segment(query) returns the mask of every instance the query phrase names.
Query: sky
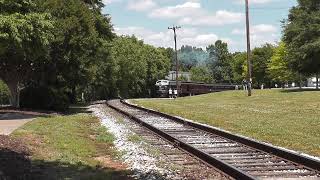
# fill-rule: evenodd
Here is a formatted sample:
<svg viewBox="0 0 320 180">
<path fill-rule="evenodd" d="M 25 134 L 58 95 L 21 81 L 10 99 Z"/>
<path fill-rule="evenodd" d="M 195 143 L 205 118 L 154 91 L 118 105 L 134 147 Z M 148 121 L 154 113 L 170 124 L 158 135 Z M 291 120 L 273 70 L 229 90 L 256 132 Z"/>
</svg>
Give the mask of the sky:
<svg viewBox="0 0 320 180">
<path fill-rule="evenodd" d="M 146 43 L 159 47 L 174 47 L 173 35 L 173 31 L 168 29 L 169 26 L 177 25 L 182 27 L 177 32 L 178 47 L 185 45 L 195 46 L 204 48 L 219 39 L 227 42 L 229 46 L 229 50 L 233 52 L 246 50 L 245 22 L 245 7 L 244 0 L 103 0 L 106 6 L 103 10 L 103 13 L 112 15 L 111 16 L 115 32 L 119 35 L 134 35 Z M 289 9 L 297 4 L 296 0 L 249 0 L 250 11 L 251 43 L 253 48 L 268 43 L 276 44 L 281 38 L 281 21 L 287 18 Z"/>
</svg>

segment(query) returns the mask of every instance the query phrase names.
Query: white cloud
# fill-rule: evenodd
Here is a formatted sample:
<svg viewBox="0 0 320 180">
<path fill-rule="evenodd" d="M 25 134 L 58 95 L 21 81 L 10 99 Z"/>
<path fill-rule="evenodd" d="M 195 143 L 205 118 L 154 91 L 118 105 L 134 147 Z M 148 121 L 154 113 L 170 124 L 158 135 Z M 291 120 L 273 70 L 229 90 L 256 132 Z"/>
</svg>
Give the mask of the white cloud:
<svg viewBox="0 0 320 180">
<path fill-rule="evenodd" d="M 257 47 L 267 43 L 275 44 L 279 39 L 278 28 L 272 25 L 268 24 L 258 24 L 260 25 L 255 25 L 251 27 L 250 33 L 251 37 L 251 42 L 253 47 Z M 243 36 L 244 38 L 242 39 L 245 39 L 245 29 L 234 29 L 231 34 Z"/>
<path fill-rule="evenodd" d="M 157 32 L 146 29 L 142 27 L 126 27 L 124 28 L 115 28 L 116 33 L 119 35 L 135 35 L 137 38 L 142 39 L 145 43 L 153 45 L 159 47 L 174 47 L 173 34 L 172 30 L 168 30 L 160 32 Z M 200 47 L 204 48 L 210 44 L 213 44 L 216 40 L 221 39 L 215 34 L 211 33 L 205 34 L 206 33 L 201 33 L 195 28 L 183 28 L 178 30 L 177 35 L 178 43 L 178 47 L 181 47 L 183 45 L 188 45 Z M 226 38 L 221 38 L 225 41 L 229 43 L 233 43 L 232 42 L 231 40 Z"/>
<path fill-rule="evenodd" d="M 249 0 L 249 4 L 264 4 L 269 3 L 275 0 Z M 237 3 L 240 4 L 244 4 L 245 2 L 245 0 L 233 0 Z"/>
<path fill-rule="evenodd" d="M 201 7 L 200 3 L 192 2 L 187 2 L 185 3 L 180 5 L 165 7 L 156 9 L 152 11 L 149 15 L 150 17 L 155 18 L 169 19 L 174 18 L 180 18 L 189 15 L 193 13 L 197 13 L 197 14 L 201 11 Z"/>
<path fill-rule="evenodd" d="M 106 5 L 110 4 L 114 2 L 119 2 L 122 0 L 102 0 L 102 3 Z"/>
<path fill-rule="evenodd" d="M 152 0 L 130 0 L 128 3 L 127 7 L 129 10 L 140 11 L 146 11 L 156 7 L 158 5 Z"/>
<path fill-rule="evenodd" d="M 196 1 L 190 1 L 190 0 L 184 3 L 175 6 L 171 6 L 154 9 L 148 16 L 152 18 L 167 19 L 173 19 L 178 20 L 178 23 L 182 25 L 215 26 L 221 25 L 230 24 L 241 22 L 244 18 L 244 14 L 240 13 L 223 10 L 219 10 L 214 13 L 210 13 L 205 10 L 201 6 L 200 2 Z"/>
<path fill-rule="evenodd" d="M 232 24 L 237 23 L 242 21 L 243 19 L 244 18 L 242 13 L 237 13 L 231 12 L 224 10 L 220 10 L 215 13 L 216 14 L 210 15 L 199 16 L 193 17 L 188 17 L 184 18 L 179 21 L 180 24 L 199 25 L 210 25 L 215 26 L 228 24 Z"/>
<path fill-rule="evenodd" d="M 278 30 L 275 26 L 268 24 L 261 24 L 257 25 L 251 26 L 250 33 L 254 35 L 257 34 L 261 35 L 265 34 L 264 35 L 276 33 Z M 246 30 L 244 29 L 239 29 L 237 28 L 232 31 L 232 34 L 237 35 L 245 35 Z"/>
</svg>

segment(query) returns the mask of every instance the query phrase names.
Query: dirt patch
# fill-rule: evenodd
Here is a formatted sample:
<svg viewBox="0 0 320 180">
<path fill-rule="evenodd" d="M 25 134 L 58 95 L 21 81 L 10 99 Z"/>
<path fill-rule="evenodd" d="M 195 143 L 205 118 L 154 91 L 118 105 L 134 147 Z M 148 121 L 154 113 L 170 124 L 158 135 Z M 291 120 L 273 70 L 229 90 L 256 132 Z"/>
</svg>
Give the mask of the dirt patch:
<svg viewBox="0 0 320 180">
<path fill-rule="evenodd" d="M 105 167 L 114 169 L 118 171 L 123 171 L 127 169 L 127 168 L 122 162 L 118 162 L 114 160 L 114 159 L 109 156 L 101 156 L 99 157 L 93 158 L 102 164 L 100 164 L 104 169 Z"/>
</svg>

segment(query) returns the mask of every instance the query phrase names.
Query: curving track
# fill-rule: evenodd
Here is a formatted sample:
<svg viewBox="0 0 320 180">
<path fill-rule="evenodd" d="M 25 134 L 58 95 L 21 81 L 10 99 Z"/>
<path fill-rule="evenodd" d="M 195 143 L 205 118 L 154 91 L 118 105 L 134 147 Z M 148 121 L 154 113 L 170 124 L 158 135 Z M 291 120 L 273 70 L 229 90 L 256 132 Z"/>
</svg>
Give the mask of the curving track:
<svg viewBox="0 0 320 180">
<path fill-rule="evenodd" d="M 155 132 L 167 140 L 170 141 L 180 148 L 190 153 L 209 164 L 223 171 L 227 174 L 237 179 L 320 179 L 320 162 L 309 158 L 264 144 L 241 137 L 229 134 L 226 132 L 209 127 L 157 112 L 141 108 L 135 106 L 119 100 L 108 101 L 108 105 L 112 108 L 128 116 L 133 120 Z"/>
</svg>

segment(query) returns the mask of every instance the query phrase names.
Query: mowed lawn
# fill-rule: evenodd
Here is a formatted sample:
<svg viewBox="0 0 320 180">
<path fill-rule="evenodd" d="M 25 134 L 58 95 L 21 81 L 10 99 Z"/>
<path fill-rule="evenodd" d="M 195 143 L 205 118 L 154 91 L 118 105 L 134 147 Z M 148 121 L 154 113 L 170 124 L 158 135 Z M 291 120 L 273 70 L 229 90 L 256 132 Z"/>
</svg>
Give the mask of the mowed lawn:
<svg viewBox="0 0 320 180">
<path fill-rule="evenodd" d="M 250 137 L 280 146 L 299 151 L 320 157 L 320 92 L 314 91 L 297 92 L 295 91 L 269 90 L 255 90 L 252 97 L 247 97 L 244 91 L 233 91 L 217 93 L 191 97 L 180 98 L 176 100 L 160 99 L 154 99 L 132 100 L 132 102 L 137 104 L 167 113 L 172 115 L 176 115 L 204 123 Z"/>
</svg>

